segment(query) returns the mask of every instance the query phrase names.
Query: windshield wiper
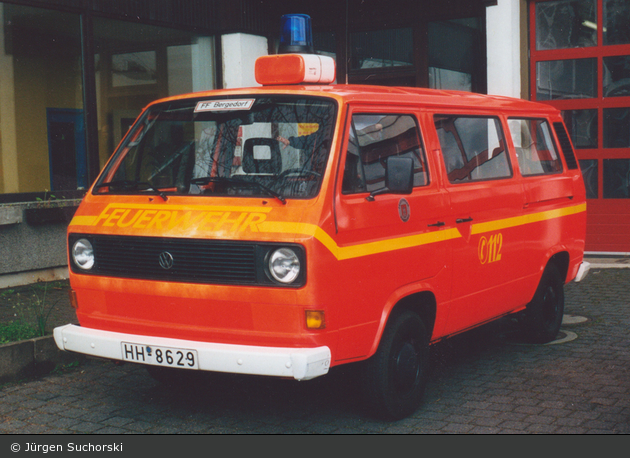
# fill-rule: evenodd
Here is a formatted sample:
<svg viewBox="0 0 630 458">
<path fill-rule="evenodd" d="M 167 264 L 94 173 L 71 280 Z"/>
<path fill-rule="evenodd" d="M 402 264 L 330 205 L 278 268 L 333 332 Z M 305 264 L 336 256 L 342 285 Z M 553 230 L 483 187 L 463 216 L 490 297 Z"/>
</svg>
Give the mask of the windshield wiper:
<svg viewBox="0 0 630 458">
<path fill-rule="evenodd" d="M 249 187 L 255 187 L 260 189 L 279 200 L 282 204 L 286 204 L 286 199 L 280 194 L 266 186 L 261 184 L 257 182 L 238 179 L 223 177 L 205 177 L 203 178 L 197 178 L 191 180 L 191 184 L 200 185 L 205 185 L 211 183 L 227 183 L 231 185 L 243 185 Z"/>
<path fill-rule="evenodd" d="M 115 181 L 105 182 L 95 186 L 93 190 L 97 190 L 106 187 L 120 188 L 123 190 L 144 190 L 152 192 L 161 197 L 165 201 L 169 200 L 164 192 L 157 189 L 152 185 L 148 182 L 140 182 L 129 180 L 113 180 Z M 141 186 L 144 189 L 140 189 Z"/>
</svg>

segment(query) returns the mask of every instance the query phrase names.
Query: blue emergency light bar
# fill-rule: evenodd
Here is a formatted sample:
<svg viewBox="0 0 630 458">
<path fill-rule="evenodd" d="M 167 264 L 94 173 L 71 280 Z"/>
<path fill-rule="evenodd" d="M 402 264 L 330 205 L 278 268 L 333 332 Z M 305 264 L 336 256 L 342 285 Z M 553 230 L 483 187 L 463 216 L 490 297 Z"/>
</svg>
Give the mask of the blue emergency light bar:
<svg viewBox="0 0 630 458">
<path fill-rule="evenodd" d="M 279 54 L 296 53 L 302 53 L 313 54 L 314 52 L 312 35 L 311 20 L 310 16 L 303 14 L 288 14 L 281 17 L 281 33 L 279 49 Z"/>
</svg>

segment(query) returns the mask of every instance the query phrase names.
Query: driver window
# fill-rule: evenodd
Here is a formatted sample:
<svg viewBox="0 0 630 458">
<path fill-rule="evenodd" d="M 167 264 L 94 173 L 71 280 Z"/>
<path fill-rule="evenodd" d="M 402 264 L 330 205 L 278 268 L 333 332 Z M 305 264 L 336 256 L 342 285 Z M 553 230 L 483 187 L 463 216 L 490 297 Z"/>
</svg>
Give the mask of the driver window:
<svg viewBox="0 0 630 458">
<path fill-rule="evenodd" d="M 389 114 L 385 115 L 377 114 L 354 114 L 352 119 L 341 191 L 345 194 L 350 194 L 373 191 L 384 187 L 386 162 L 389 156 L 411 157 L 414 162 L 414 186 L 424 186 L 428 184 L 428 172 L 425 155 L 415 118 L 410 115 Z"/>
</svg>

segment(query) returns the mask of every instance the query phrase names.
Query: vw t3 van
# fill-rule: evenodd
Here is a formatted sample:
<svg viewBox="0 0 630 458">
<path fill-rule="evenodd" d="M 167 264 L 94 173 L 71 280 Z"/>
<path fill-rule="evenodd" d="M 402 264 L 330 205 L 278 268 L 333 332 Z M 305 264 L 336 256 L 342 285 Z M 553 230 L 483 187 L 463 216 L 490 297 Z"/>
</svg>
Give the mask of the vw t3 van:
<svg viewBox="0 0 630 458">
<path fill-rule="evenodd" d="M 84 199 L 68 228 L 70 282 L 79 324 L 55 328 L 55 341 L 62 350 L 145 365 L 156 377 L 168 371 L 212 371 L 308 379 L 326 375 L 333 366 L 357 364 L 366 405 L 381 418 L 400 419 L 418 409 L 429 371 L 428 347 L 438 341 L 508 315 L 517 315 L 530 342 L 545 343 L 556 338 L 563 316 L 563 285 L 584 276 L 589 268 L 583 261 L 586 212 L 585 191 L 579 167 L 559 111 L 546 105 L 502 97 L 416 88 L 334 85 L 334 61 L 318 55 L 285 54 L 261 57 L 257 62 L 256 75 L 261 87 L 190 94 L 155 101 L 139 116 Z"/>
</svg>

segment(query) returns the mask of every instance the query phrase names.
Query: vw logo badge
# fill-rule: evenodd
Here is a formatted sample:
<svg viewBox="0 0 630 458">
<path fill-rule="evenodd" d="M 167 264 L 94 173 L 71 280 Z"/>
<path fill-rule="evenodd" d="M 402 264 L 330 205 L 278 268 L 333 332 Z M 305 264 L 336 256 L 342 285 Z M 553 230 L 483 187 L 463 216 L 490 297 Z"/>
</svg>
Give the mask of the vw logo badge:
<svg viewBox="0 0 630 458">
<path fill-rule="evenodd" d="M 172 268 L 174 264 L 174 258 L 169 252 L 165 251 L 159 254 L 159 263 L 162 268 L 166 270 L 168 270 Z"/>
</svg>

